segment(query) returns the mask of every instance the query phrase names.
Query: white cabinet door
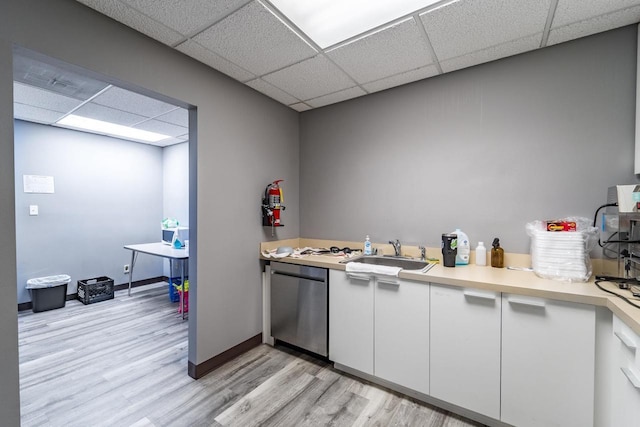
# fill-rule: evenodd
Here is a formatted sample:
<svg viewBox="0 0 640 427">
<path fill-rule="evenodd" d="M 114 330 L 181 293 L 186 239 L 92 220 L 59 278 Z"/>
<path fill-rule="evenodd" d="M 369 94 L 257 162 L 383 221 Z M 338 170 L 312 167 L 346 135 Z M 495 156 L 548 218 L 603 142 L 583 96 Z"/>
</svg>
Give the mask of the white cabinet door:
<svg viewBox="0 0 640 427">
<path fill-rule="evenodd" d="M 430 357 L 431 395 L 440 399 L 496 419 L 500 418 L 501 295 L 496 292 L 431 284 L 431 353 Z"/>
<path fill-rule="evenodd" d="M 521 427 L 539 426 L 544 427 L 584 427 L 593 426 L 595 349 L 595 307 L 589 305 L 503 294 L 501 420 L 507 423 Z M 559 283 L 558 286 L 569 286 Z"/>
<path fill-rule="evenodd" d="M 612 419 L 611 426 L 620 427 L 637 427 L 640 423 L 640 337 L 636 334 L 615 315 L 613 319 L 614 348 L 613 352 L 614 358 L 612 377 Z"/>
<path fill-rule="evenodd" d="M 374 290 L 373 280 L 367 276 L 359 276 L 362 278 L 348 278 L 344 271 L 329 270 L 329 359 L 335 362 L 368 374 L 373 374 L 373 366 Z"/>
<path fill-rule="evenodd" d="M 395 278 L 376 278 L 375 287 L 375 353 L 374 374 L 378 377 L 425 394 L 429 394 L 429 283 L 417 282 Z"/>
</svg>

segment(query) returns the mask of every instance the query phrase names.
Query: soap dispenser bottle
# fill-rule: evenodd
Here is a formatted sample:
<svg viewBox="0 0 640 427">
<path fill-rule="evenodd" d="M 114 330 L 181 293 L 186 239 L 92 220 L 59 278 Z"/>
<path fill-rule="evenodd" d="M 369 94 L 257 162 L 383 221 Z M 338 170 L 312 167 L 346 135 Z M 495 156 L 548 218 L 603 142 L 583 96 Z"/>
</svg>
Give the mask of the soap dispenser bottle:
<svg viewBox="0 0 640 427">
<path fill-rule="evenodd" d="M 364 244 L 364 255 L 372 255 L 372 247 L 369 235 L 367 235 Z"/>
<path fill-rule="evenodd" d="M 502 247 L 500 247 L 499 238 L 494 238 L 492 245 L 491 254 L 491 267 L 502 268 L 504 267 L 504 251 Z"/>
</svg>

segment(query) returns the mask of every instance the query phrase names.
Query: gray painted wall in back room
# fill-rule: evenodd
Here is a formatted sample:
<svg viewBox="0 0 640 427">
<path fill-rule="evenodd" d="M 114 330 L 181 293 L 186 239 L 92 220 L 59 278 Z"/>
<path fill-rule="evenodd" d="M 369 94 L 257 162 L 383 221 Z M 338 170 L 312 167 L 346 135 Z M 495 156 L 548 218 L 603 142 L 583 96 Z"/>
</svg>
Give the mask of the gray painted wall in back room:
<svg viewBox="0 0 640 427">
<path fill-rule="evenodd" d="M 506 252 L 529 253 L 529 240 L 524 229 L 527 221 L 572 215 L 592 218 L 596 208 L 605 202 L 608 186 L 638 182 L 633 172 L 636 66 L 636 25 L 440 76 L 344 103 L 301 113 L 301 233 L 303 237 L 362 241 L 367 233 L 375 243 L 397 238 L 407 244 L 440 245 L 440 235 L 459 227 L 468 234 L 474 248 L 479 239 L 489 246 L 493 237 L 499 236 Z"/>
<path fill-rule="evenodd" d="M 182 143 L 166 147 L 163 150 L 163 218 L 176 218 L 179 222 L 180 226 L 189 226 L 189 143 Z M 170 264 L 169 260 L 163 260 L 163 275 L 167 277 L 177 277 L 181 271 L 179 263 L 174 263 L 174 273 L 170 275 Z"/>
<path fill-rule="evenodd" d="M 15 201 L 13 154 L 12 57 L 15 46 L 27 48 L 96 73 L 102 78 L 145 94 L 183 102 L 184 107 L 197 106 L 197 120 L 190 119 L 190 174 L 190 229 L 197 228 L 197 241 L 191 236 L 190 271 L 193 278 L 197 266 L 197 279 L 191 284 L 195 303 L 190 305 L 189 328 L 189 362 L 199 364 L 260 333 L 262 329 L 261 268 L 255 255 L 261 241 L 271 238 L 261 225 L 259 214 L 260 196 L 266 184 L 277 178 L 285 179 L 287 201 L 286 227 L 278 231 L 277 238 L 290 238 L 299 236 L 298 185 L 299 176 L 298 113 L 186 56 L 100 14 L 74 1 L 64 0 L 3 0 L 0 4 L 0 198 L 0 227 L 12 243 L 15 226 Z M 0 343 L 0 379 L 0 418 L 7 427 L 19 425 L 19 404 L 15 244 L 0 245 Z"/>
<path fill-rule="evenodd" d="M 130 263 L 130 252 L 123 249 L 124 244 L 141 243 L 159 240 L 159 229 L 162 212 L 163 188 L 162 182 L 163 148 L 128 141 L 16 120 L 14 125 L 15 145 L 17 285 L 18 303 L 32 300 L 24 287 L 29 278 L 58 274 L 69 274 L 72 279 L 67 291 L 70 295 L 76 292 L 77 280 L 107 275 L 117 284 L 128 282 L 128 276 L 123 273 L 123 266 Z M 54 177 L 55 194 L 32 194 L 23 192 L 23 175 L 45 175 Z M 141 256 L 136 264 L 134 280 L 163 276 L 161 259 Z M 29 216 L 29 208 L 31 204 L 39 206 L 39 216 Z"/>
</svg>

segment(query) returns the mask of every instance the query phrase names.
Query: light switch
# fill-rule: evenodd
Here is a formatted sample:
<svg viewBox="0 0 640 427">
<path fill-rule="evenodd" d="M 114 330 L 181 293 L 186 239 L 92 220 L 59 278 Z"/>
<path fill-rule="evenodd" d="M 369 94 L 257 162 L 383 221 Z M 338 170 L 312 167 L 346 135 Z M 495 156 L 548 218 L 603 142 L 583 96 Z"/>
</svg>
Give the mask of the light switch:
<svg viewBox="0 0 640 427">
<path fill-rule="evenodd" d="M 29 215 L 32 216 L 37 216 L 38 214 L 38 205 L 30 205 L 29 208 Z"/>
</svg>

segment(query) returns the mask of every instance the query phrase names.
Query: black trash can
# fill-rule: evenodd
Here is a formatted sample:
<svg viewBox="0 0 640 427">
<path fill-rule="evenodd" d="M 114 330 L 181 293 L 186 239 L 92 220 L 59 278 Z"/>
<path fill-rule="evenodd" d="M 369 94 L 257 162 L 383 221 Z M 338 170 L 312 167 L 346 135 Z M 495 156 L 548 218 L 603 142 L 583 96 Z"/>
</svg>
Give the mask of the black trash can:
<svg viewBox="0 0 640 427">
<path fill-rule="evenodd" d="M 31 279 L 28 279 L 26 287 L 28 289 L 31 299 L 33 312 L 39 312 L 56 309 L 64 307 L 66 302 L 67 286 L 71 279 L 69 275 L 57 275 Z"/>
</svg>

